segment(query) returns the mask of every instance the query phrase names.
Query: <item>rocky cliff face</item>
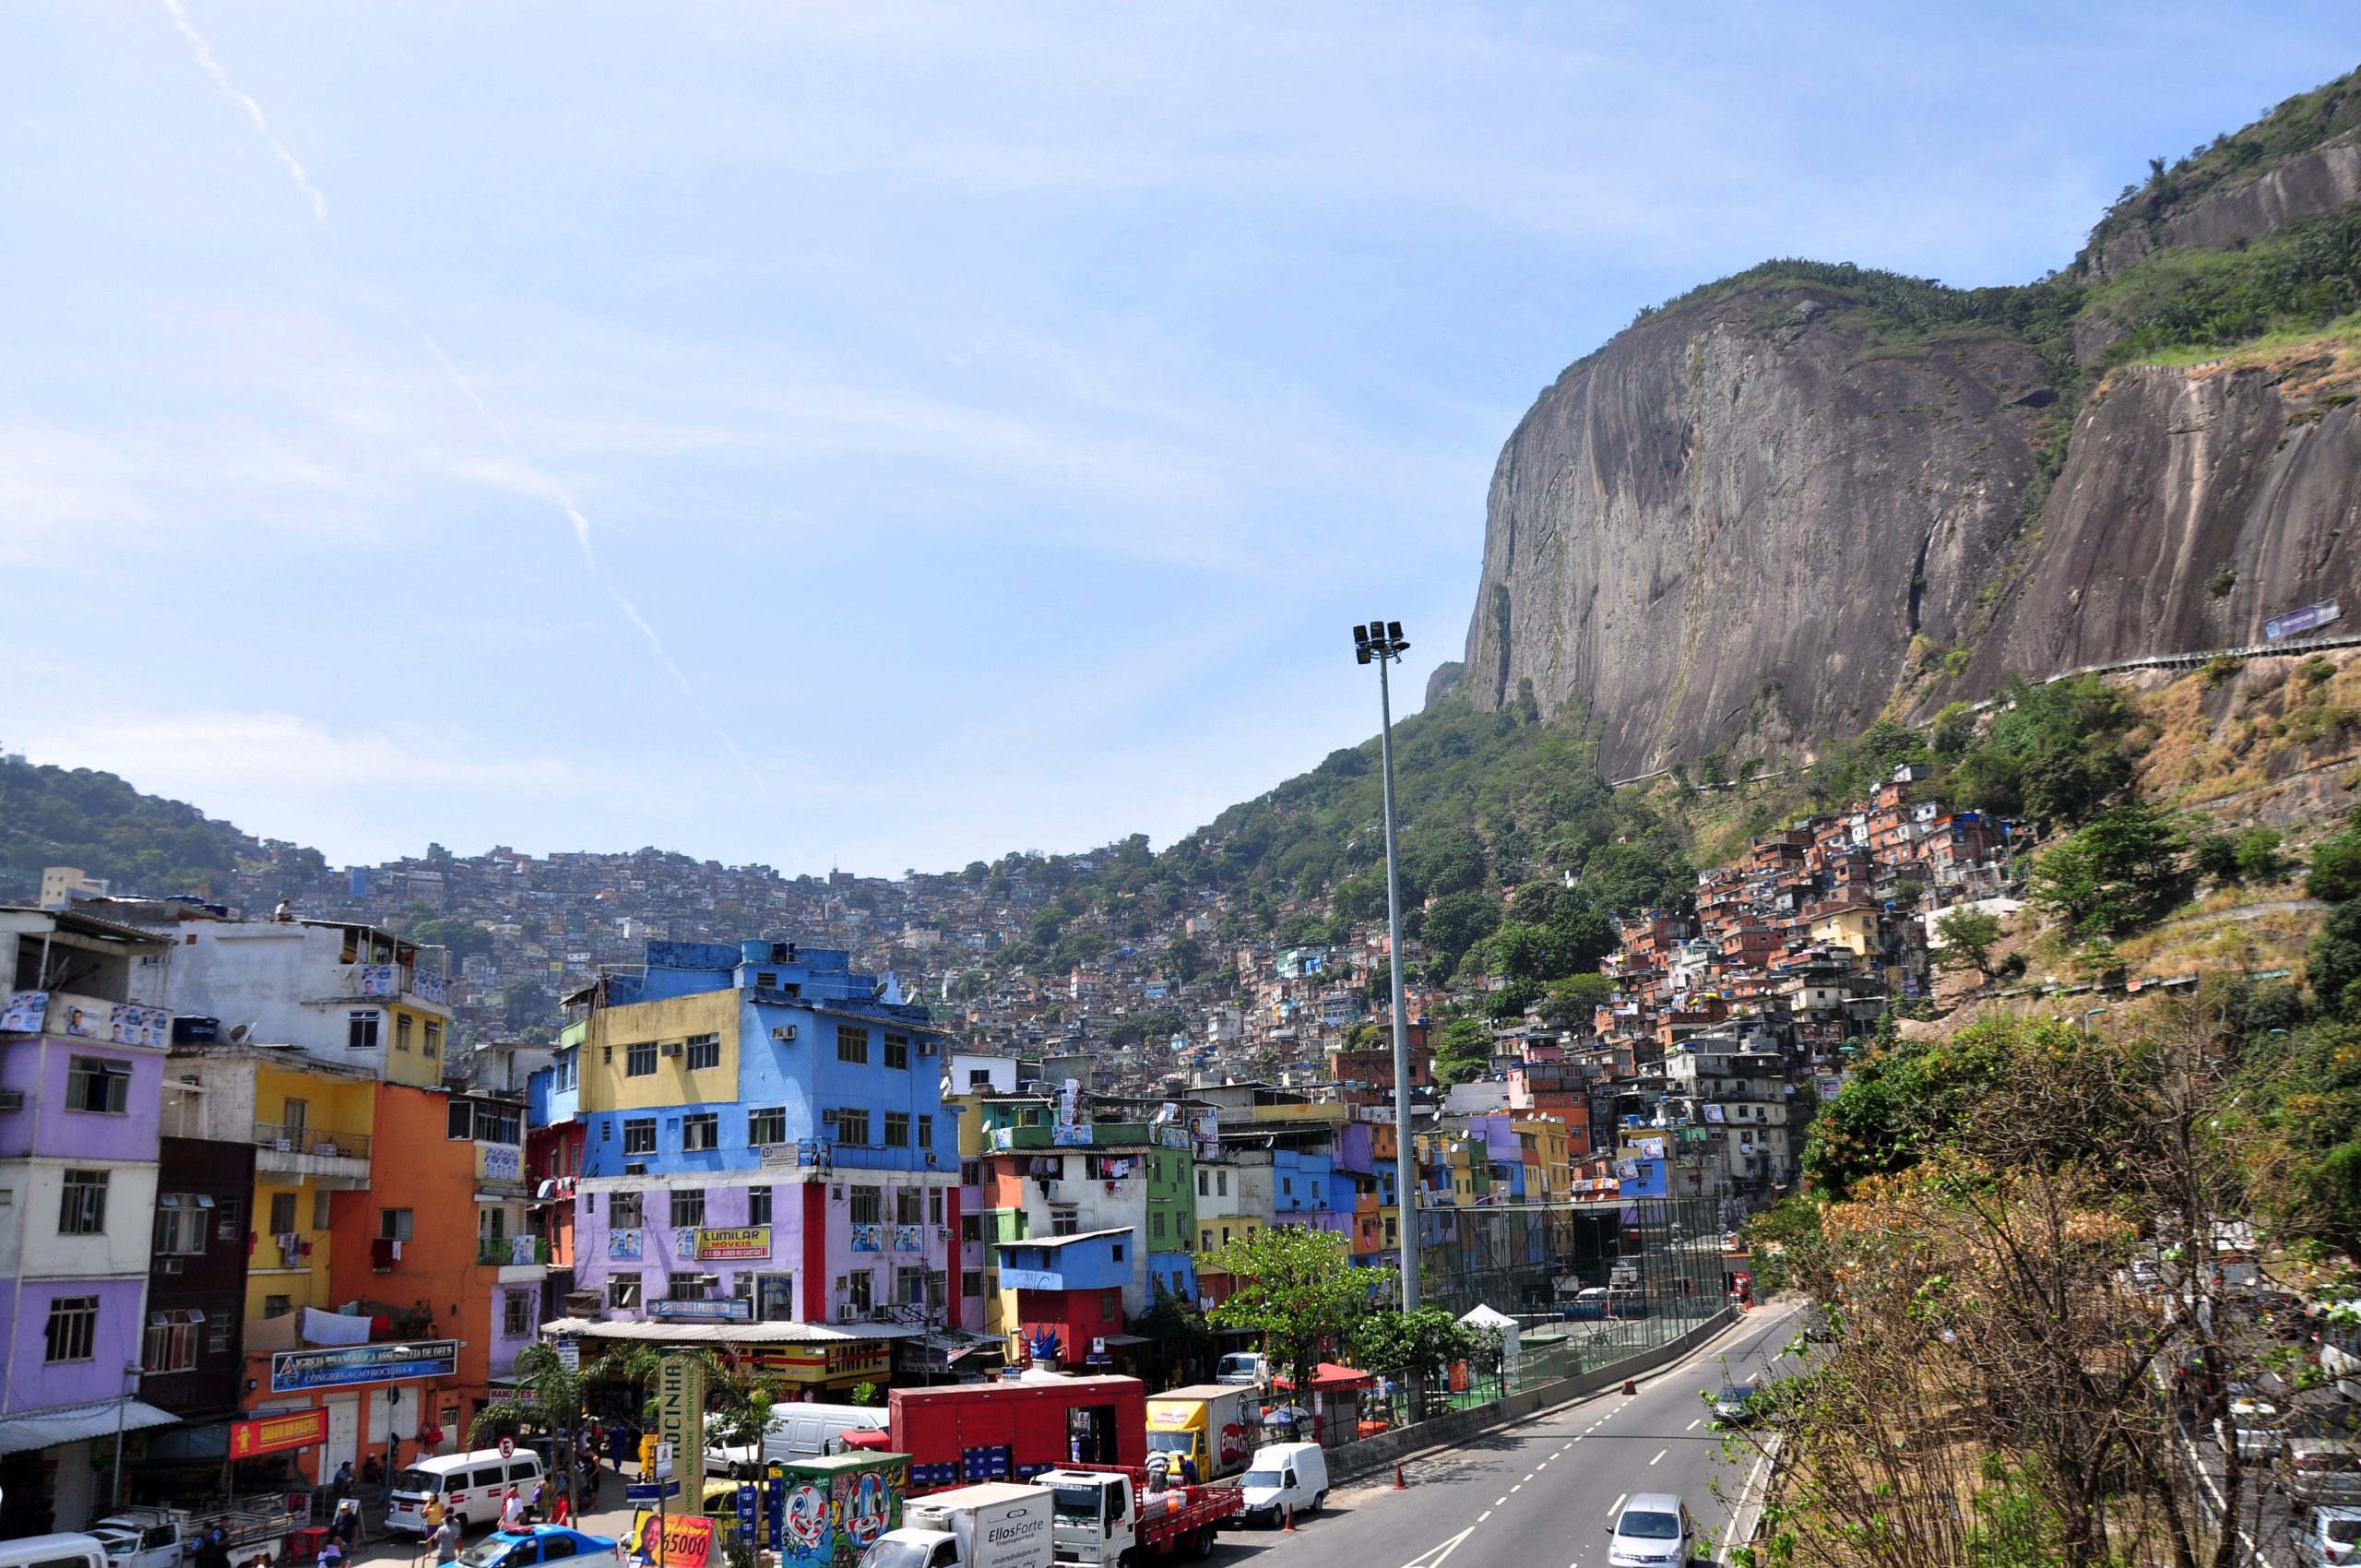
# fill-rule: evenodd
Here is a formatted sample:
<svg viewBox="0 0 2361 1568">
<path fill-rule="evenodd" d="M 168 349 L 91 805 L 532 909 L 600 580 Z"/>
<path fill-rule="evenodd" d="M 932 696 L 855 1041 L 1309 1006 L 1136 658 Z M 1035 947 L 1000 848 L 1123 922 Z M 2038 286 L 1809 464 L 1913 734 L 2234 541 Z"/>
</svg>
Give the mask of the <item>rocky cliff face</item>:
<svg viewBox="0 0 2361 1568">
<path fill-rule="evenodd" d="M 1602 763 L 1614 775 L 1638 772 L 1746 736 L 1766 746 L 1859 727 L 1893 691 L 1915 636 L 1947 645 L 1961 640 L 2017 522 L 2037 410 L 2055 399 L 2037 355 L 2019 341 L 1970 335 L 1899 352 L 1883 348 L 1859 315 L 1808 286 L 1748 291 L 1652 316 L 1565 374 L 1521 422 L 1498 463 L 1489 495 L 1482 595 L 1468 638 L 1464 685 L 1482 707 L 1499 707 L 1528 682 L 1546 711 L 1579 698 L 1602 723 Z"/>
<path fill-rule="evenodd" d="M 1901 295 L 1808 281 L 1840 270 L 1772 267 L 1644 318 L 1545 390 L 1506 443 L 1489 488 L 1483 571 L 1457 687 L 1481 707 L 1501 707 L 1528 687 L 1546 713 L 1580 704 L 1595 718 L 1609 777 L 1628 777 L 1711 752 L 1787 757 L 1857 731 L 1880 713 L 1909 714 L 2084 664 L 2260 641 L 2265 618 L 2332 596 L 2361 618 L 2355 555 L 2361 507 L 2361 334 L 2338 326 L 2308 344 L 2272 339 L 2193 369 L 2083 369 L 2127 357 L 2114 279 L 2164 245 L 2231 245 L 2361 197 L 2361 134 L 2337 122 L 2316 144 L 2141 218 L 2129 202 L 2103 224 L 2079 269 L 2082 315 L 2027 326 L 2055 346 L 2048 361 L 1998 314 L 1912 315 Z M 2347 81 L 2300 102 L 2343 113 Z"/>
</svg>

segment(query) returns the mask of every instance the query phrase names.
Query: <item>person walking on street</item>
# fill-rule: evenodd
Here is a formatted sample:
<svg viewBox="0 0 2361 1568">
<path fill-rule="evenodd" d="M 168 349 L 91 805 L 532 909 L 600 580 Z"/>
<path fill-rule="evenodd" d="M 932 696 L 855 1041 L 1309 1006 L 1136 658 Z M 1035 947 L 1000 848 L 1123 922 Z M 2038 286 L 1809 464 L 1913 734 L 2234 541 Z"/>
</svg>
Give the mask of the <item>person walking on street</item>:
<svg viewBox="0 0 2361 1568">
<path fill-rule="evenodd" d="M 460 1543 L 460 1534 L 457 1520 L 446 1515 L 436 1527 L 433 1538 L 435 1552 L 435 1561 L 438 1565 L 448 1565 L 455 1562 L 458 1554 Z"/>
<path fill-rule="evenodd" d="M 502 1503 L 499 1526 L 504 1531 L 516 1531 L 524 1525 L 525 1505 L 517 1487 L 512 1484 L 507 1489 Z"/>
</svg>

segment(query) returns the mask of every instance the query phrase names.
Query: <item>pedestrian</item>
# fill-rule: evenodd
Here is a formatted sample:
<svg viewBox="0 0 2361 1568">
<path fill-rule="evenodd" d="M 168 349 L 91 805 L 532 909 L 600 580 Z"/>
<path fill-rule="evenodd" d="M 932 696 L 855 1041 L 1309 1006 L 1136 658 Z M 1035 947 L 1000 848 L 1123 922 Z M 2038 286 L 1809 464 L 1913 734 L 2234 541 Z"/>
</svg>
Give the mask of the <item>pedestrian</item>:
<svg viewBox="0 0 2361 1568">
<path fill-rule="evenodd" d="M 421 1509 L 429 1537 L 441 1526 L 447 1512 L 441 1492 L 430 1492 Z"/>
<path fill-rule="evenodd" d="M 625 1439 L 626 1435 L 624 1424 L 620 1421 L 608 1430 L 606 1434 L 609 1451 L 612 1467 L 618 1474 L 622 1474 L 626 1452 Z"/>
<path fill-rule="evenodd" d="M 564 1491 L 557 1491 L 550 1503 L 549 1515 L 551 1524 L 563 1526 L 572 1523 L 572 1512 Z"/>
<path fill-rule="evenodd" d="M 525 1504 L 517 1487 L 512 1484 L 507 1488 L 501 1507 L 500 1525 L 503 1531 L 517 1531 L 525 1522 Z"/>
<path fill-rule="evenodd" d="M 331 1533 L 320 1548 L 317 1560 L 320 1568 L 341 1568 L 346 1557 L 345 1548 L 335 1534 Z"/>
<path fill-rule="evenodd" d="M 1193 1486 L 1199 1484 L 1200 1478 L 1198 1468 L 1192 1453 L 1183 1452 L 1180 1456 L 1180 1479 L 1185 1485 Z"/>
<path fill-rule="evenodd" d="M 226 1547 L 226 1533 L 217 1526 L 201 1534 L 193 1556 L 193 1568 L 230 1568 L 229 1555 Z"/>
<path fill-rule="evenodd" d="M 460 1541 L 460 1533 L 457 1519 L 446 1515 L 436 1527 L 433 1538 L 435 1550 L 435 1560 L 438 1565 L 446 1565 L 454 1562 L 458 1555 Z"/>
<path fill-rule="evenodd" d="M 364 1457 L 359 1477 L 362 1485 L 373 1491 L 382 1490 L 383 1468 L 377 1456 L 374 1452 Z"/>
<path fill-rule="evenodd" d="M 528 1497 L 524 1513 L 524 1522 L 528 1525 L 532 1524 L 545 1513 L 549 1488 L 547 1479 L 537 1479 L 533 1488 Z"/>
</svg>

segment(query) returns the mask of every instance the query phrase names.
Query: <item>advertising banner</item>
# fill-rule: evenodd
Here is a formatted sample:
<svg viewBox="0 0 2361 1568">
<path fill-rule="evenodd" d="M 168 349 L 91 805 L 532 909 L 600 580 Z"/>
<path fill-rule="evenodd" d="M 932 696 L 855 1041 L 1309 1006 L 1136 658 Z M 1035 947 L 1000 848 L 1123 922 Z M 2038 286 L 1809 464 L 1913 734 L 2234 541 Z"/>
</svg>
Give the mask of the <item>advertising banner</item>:
<svg viewBox="0 0 2361 1568">
<path fill-rule="evenodd" d="M 699 1260 L 757 1260 L 768 1258 L 772 1253 L 772 1229 L 768 1225 L 737 1228 L 701 1228 L 694 1232 L 694 1256 Z"/>
<path fill-rule="evenodd" d="M 325 1407 L 231 1422 L 229 1455 L 232 1460 L 242 1460 L 326 1443 L 329 1418 Z"/>
<path fill-rule="evenodd" d="M 269 1390 L 275 1394 L 456 1375 L 457 1341 L 445 1340 L 386 1343 L 276 1353 L 272 1358 Z"/>
</svg>

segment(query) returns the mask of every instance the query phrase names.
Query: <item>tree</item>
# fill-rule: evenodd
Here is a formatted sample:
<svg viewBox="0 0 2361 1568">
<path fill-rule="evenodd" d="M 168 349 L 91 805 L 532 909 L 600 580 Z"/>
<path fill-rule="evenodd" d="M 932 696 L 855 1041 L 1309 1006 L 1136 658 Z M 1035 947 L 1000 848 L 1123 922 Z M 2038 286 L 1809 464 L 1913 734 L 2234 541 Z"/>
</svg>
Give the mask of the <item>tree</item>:
<svg viewBox="0 0 2361 1568">
<path fill-rule="evenodd" d="M 674 1355 L 690 1357 L 703 1366 L 706 1396 L 706 1439 L 708 1447 L 738 1447 L 760 1444 L 767 1426 L 769 1412 L 778 1395 L 775 1380 L 700 1348 L 680 1349 L 640 1344 L 624 1353 L 616 1369 L 624 1379 L 647 1392 L 642 1420 L 652 1428 L 658 1417 L 653 1389 L 661 1361 Z M 605 1364 L 615 1364 L 612 1352 Z"/>
<path fill-rule="evenodd" d="M 2310 868 L 2306 879 L 2306 893 L 2311 897 L 2339 904 L 2361 896 L 2361 831 L 2349 828 L 2318 843 L 2314 849 Z"/>
<path fill-rule="evenodd" d="M 2178 901 L 2182 882 L 2177 861 L 2185 839 L 2174 818 L 2144 803 L 2136 802 L 2101 813 L 2043 854 L 2031 875 L 2030 901 L 2058 915 L 2081 933 L 2121 934 L 2154 921 Z"/>
<path fill-rule="evenodd" d="M 1496 900 L 1479 892 L 1465 891 L 1443 896 L 1426 909 L 1422 928 L 1423 939 L 1431 952 L 1449 968 L 1453 968 L 1476 944 L 1490 934 L 1500 925 L 1501 910 Z"/>
<path fill-rule="evenodd" d="M 1297 1390 L 1309 1390 L 1321 1357 L 1340 1348 L 1356 1315 L 1369 1301 L 1369 1285 L 1350 1263 L 1346 1238 L 1336 1233 L 1294 1226 L 1271 1226 L 1225 1245 L 1200 1267 L 1228 1276 L 1238 1289 L 1212 1311 L 1209 1320 L 1216 1328 L 1259 1333 L 1274 1360 L 1288 1371 Z"/>
<path fill-rule="evenodd" d="M 1480 1075 L 1488 1068 L 1493 1046 L 1489 1028 L 1482 1019 L 1462 1016 L 1446 1020 L 1435 1046 L 1434 1075 L 1438 1083 L 1446 1086 Z"/>
<path fill-rule="evenodd" d="M 2001 936 L 2001 923 L 1997 915 L 1963 905 L 1945 911 L 1936 921 L 1935 932 L 1942 944 L 1936 956 L 1938 964 L 1946 968 L 1974 968 L 1987 981 L 1996 976 L 1990 954 Z"/>
<path fill-rule="evenodd" d="M 1541 1002 L 1541 1016 L 1552 1028 L 1588 1027 L 1598 1006 L 1604 1004 L 1617 993 L 1615 982 L 1603 974 L 1595 972 L 1573 974 L 1550 983 Z"/>
<path fill-rule="evenodd" d="M 1422 1307 L 1412 1313 L 1381 1310 L 1365 1314 L 1353 1324 L 1347 1343 L 1354 1365 L 1363 1370 L 1383 1372 L 1404 1372 L 1416 1376 L 1433 1374 L 1452 1361 L 1467 1359 L 1477 1348 L 1475 1333 L 1441 1308 Z"/>
<path fill-rule="evenodd" d="M 1174 939 L 1167 947 L 1167 962 L 1174 977 L 1184 984 L 1193 981 L 1204 972 L 1204 956 L 1203 946 L 1194 936 L 1184 934 Z"/>
<path fill-rule="evenodd" d="M 535 1343 L 520 1348 L 514 1362 L 512 1392 L 481 1408 L 469 1429 L 471 1445 L 478 1448 L 491 1446 L 490 1440 L 504 1432 L 523 1436 L 538 1434 L 552 1439 L 552 1456 L 562 1459 L 572 1453 L 572 1436 L 583 1428 L 585 1406 L 583 1378 L 564 1365 L 553 1344 Z M 564 1466 L 564 1480 L 570 1513 L 577 1502 L 575 1466 Z"/>
</svg>

